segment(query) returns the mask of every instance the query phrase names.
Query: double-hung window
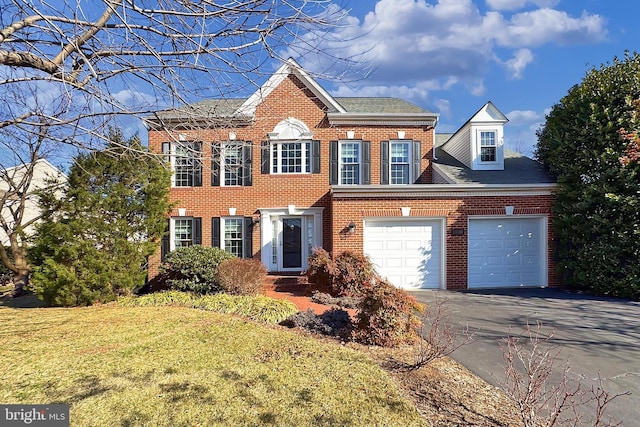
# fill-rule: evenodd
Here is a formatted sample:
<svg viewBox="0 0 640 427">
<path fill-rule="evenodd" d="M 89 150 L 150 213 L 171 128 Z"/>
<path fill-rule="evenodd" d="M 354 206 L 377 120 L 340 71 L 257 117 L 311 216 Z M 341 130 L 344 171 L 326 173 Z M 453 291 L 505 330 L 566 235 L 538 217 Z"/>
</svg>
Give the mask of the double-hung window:
<svg viewBox="0 0 640 427">
<path fill-rule="evenodd" d="M 183 218 L 174 220 L 173 245 L 174 249 L 185 247 L 193 246 L 193 220 L 190 218 Z"/>
<path fill-rule="evenodd" d="M 167 231 L 162 238 L 161 253 L 161 257 L 163 260 L 167 253 L 174 250 L 185 247 L 202 244 L 202 218 L 198 217 L 173 217 L 168 220 Z"/>
<path fill-rule="evenodd" d="M 243 218 L 223 218 L 224 230 L 223 248 L 228 252 L 238 257 L 243 258 Z"/>
<path fill-rule="evenodd" d="M 381 171 L 380 176 L 382 185 L 406 185 L 419 182 L 422 171 L 421 168 L 421 142 L 410 140 L 381 141 Z"/>
<path fill-rule="evenodd" d="M 330 185 L 366 185 L 370 184 L 371 171 L 370 170 L 371 163 L 370 159 L 371 145 L 370 141 L 347 139 L 349 140 L 330 141 L 329 146 L 330 161 L 329 180 Z"/>
<path fill-rule="evenodd" d="M 242 185 L 243 179 L 242 175 L 243 169 L 242 167 L 243 161 L 242 145 L 238 143 L 225 143 L 222 148 L 222 154 L 221 158 L 224 163 L 224 168 L 223 172 L 224 178 L 222 182 L 224 186 L 237 186 Z"/>
<path fill-rule="evenodd" d="M 390 141 L 390 184 L 409 184 L 411 181 L 411 147 L 409 142 L 401 141 Z"/>
<path fill-rule="evenodd" d="M 238 216 L 236 217 L 213 217 L 211 225 L 212 229 L 212 246 L 220 248 L 240 258 L 252 257 L 252 237 L 253 221 L 252 217 L 246 217 Z"/>
<path fill-rule="evenodd" d="M 162 151 L 167 157 L 173 171 L 172 182 L 172 187 L 191 187 L 202 186 L 202 163 L 201 159 L 202 143 L 198 142 L 193 142 L 181 141 L 179 142 L 166 142 L 162 144 Z"/>
<path fill-rule="evenodd" d="M 483 162 L 496 162 L 496 152 L 497 148 L 496 139 L 496 131 L 480 131 L 479 135 L 480 139 L 480 160 Z"/>
<path fill-rule="evenodd" d="M 360 184 L 361 170 L 361 152 L 360 141 L 341 141 L 339 145 L 339 169 L 340 173 L 339 180 L 339 185 L 356 185 Z"/>
<path fill-rule="evenodd" d="M 227 142 L 217 142 L 212 143 L 212 167 L 211 186 L 252 186 L 252 147 L 251 142 L 245 141 L 229 141 Z"/>
</svg>

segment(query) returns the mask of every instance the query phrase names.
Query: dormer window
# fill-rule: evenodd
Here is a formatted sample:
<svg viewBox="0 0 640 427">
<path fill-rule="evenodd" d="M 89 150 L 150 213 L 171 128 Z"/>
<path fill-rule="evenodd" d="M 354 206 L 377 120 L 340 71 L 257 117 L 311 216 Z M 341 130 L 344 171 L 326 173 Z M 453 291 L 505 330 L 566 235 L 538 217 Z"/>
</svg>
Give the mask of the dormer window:
<svg viewBox="0 0 640 427">
<path fill-rule="evenodd" d="M 496 139 L 496 131 L 480 131 L 480 158 L 482 162 L 496 162 L 496 152 L 497 148 Z"/>
</svg>

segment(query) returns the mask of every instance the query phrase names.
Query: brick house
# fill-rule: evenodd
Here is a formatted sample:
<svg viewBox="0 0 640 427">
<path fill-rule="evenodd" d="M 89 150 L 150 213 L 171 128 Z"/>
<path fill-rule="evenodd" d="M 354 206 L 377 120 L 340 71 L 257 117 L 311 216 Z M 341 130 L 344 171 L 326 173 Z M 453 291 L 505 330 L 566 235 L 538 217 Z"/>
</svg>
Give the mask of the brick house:
<svg viewBox="0 0 640 427">
<path fill-rule="evenodd" d="M 247 99 L 210 100 L 155 114 L 149 132 L 149 148 L 165 154 L 173 169 L 171 199 L 177 203 L 169 220 L 169 232 L 157 254 L 150 261 L 150 277 L 154 276 L 164 254 L 180 246 L 199 244 L 217 246 L 239 256 L 260 259 L 271 273 L 299 273 L 307 268 L 307 257 L 316 246 L 335 254 L 348 250 L 369 255 L 381 274 L 398 286 L 405 288 L 436 288 L 461 289 L 478 287 L 547 286 L 556 284 L 552 266 L 549 221 L 554 183 L 534 161 L 509 151 L 503 145 L 503 127 L 508 119 L 489 101 L 454 134 L 435 134 L 438 115 L 397 98 L 334 98 L 294 61 L 290 59 Z"/>
</svg>

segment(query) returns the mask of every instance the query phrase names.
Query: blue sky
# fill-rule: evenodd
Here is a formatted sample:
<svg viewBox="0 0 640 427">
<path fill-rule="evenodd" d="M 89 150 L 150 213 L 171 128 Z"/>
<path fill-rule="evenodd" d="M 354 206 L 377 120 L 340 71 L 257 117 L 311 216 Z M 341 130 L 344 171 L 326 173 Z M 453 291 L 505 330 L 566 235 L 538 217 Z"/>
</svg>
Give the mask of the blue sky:
<svg viewBox="0 0 640 427">
<path fill-rule="evenodd" d="M 453 132 L 475 113 L 486 101 L 492 101 L 511 121 L 505 128 L 505 144 L 529 155 L 533 152 L 536 141 L 535 131 L 544 121 L 545 113 L 565 95 L 572 86 L 579 83 L 590 68 L 612 61 L 615 56 L 623 57 L 625 50 L 640 51 L 640 39 L 637 28 L 640 15 L 640 1 L 600 0 L 347 0 L 334 4 L 349 13 L 330 33 L 322 36 L 306 35 L 336 56 L 359 58 L 368 67 L 353 67 L 348 70 L 338 70 L 334 63 L 322 61 L 308 56 L 297 58 L 293 49 L 285 53 L 297 59 L 303 66 L 319 73 L 345 72 L 347 82 L 323 81 L 322 85 L 335 96 L 389 96 L 400 97 L 431 111 L 441 113 L 437 132 Z M 361 76 L 368 71 L 367 78 Z"/>
</svg>

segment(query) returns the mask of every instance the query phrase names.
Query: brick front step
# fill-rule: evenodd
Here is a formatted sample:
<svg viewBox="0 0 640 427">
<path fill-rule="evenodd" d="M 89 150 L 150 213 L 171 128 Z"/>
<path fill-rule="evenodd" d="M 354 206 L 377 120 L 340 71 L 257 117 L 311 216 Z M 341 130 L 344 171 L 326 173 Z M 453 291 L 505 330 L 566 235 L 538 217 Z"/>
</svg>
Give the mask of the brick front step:
<svg viewBox="0 0 640 427">
<path fill-rule="evenodd" d="M 266 287 L 273 288 L 277 288 L 282 290 L 290 288 L 295 289 L 306 288 L 308 284 L 307 276 L 296 275 L 292 275 L 270 274 L 266 278 L 264 283 Z"/>
</svg>

